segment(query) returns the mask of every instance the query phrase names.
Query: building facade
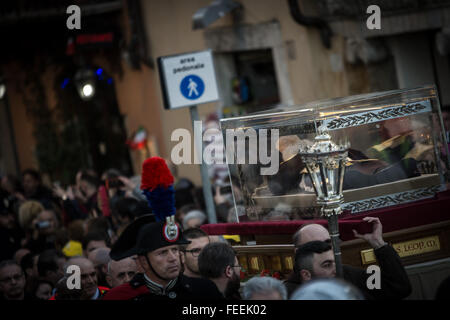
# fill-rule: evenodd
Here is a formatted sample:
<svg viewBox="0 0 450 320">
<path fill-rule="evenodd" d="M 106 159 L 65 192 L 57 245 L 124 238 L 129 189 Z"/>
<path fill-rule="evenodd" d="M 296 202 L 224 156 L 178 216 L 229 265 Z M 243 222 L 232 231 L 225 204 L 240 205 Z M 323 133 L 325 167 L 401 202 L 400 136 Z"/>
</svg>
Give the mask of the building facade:
<svg viewBox="0 0 450 320">
<path fill-rule="evenodd" d="M 114 79 L 115 93 L 119 114 L 123 117 L 123 133 L 128 138 L 142 126 L 148 131 L 150 145 L 145 152 L 130 150 L 131 171 L 139 175 L 141 160 L 151 152 L 169 158 L 173 147 L 177 142 L 170 140 L 171 134 L 178 127 L 193 131 L 188 109 L 164 110 L 156 61 L 157 57 L 209 49 L 213 52 L 221 100 L 217 102 L 199 106 L 200 117 L 204 119 L 214 111 L 225 117 L 263 110 L 275 105 L 293 105 L 321 99 L 435 83 L 440 90 L 442 105 L 450 103 L 449 90 L 445 90 L 449 85 L 446 29 L 449 13 L 449 1 L 395 1 L 395 5 L 388 1 L 377 1 L 381 12 L 381 29 L 369 29 L 366 21 L 373 15 L 366 10 L 373 2 L 355 1 L 262 0 L 218 1 L 201 0 L 179 1 L 144 0 L 140 1 L 104 1 L 105 4 L 117 4 L 117 23 L 126 45 L 120 47 L 121 57 L 119 61 L 122 72 L 113 72 L 109 55 L 92 54 L 90 63 L 104 69 Z M 27 115 L 19 84 L 24 80 L 22 66 L 10 63 L 2 69 L 8 81 L 8 96 L 12 130 L 18 161 L 13 161 L 11 149 L 4 144 L 3 168 L 7 168 L 20 171 L 27 167 L 37 167 L 36 148 L 32 122 Z M 132 41 L 136 36 L 140 41 L 142 61 L 137 69 L 125 59 Z M 197 165 L 180 165 L 178 174 L 201 184 L 200 173 Z M 50 85 L 45 87 L 48 105 L 55 106 L 55 89 Z M 48 67 L 42 75 L 49 84 L 56 75 L 56 68 Z M 202 24 L 216 9 L 223 12 L 206 25 Z M 102 22 L 110 18 L 106 14 L 98 14 L 95 19 Z M 60 21 L 65 23 L 66 13 Z"/>
</svg>

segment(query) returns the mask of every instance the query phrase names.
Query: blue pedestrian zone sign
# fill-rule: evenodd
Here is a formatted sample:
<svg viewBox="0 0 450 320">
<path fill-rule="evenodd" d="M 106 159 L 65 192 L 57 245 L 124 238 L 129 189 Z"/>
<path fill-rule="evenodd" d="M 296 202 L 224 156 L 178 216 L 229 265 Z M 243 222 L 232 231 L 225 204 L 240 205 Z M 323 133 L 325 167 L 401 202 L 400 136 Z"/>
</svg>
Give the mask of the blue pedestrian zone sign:
<svg viewBox="0 0 450 320">
<path fill-rule="evenodd" d="M 205 86 L 205 85 L 202 79 L 196 75 L 188 75 L 182 79 L 180 86 L 180 90 L 184 97 L 188 99 L 193 100 L 200 98 L 204 92 Z"/>
<path fill-rule="evenodd" d="M 165 109 L 174 109 L 212 102 L 219 100 L 217 85 L 213 61 L 212 52 L 209 50 L 158 58 L 158 64 Z"/>
</svg>

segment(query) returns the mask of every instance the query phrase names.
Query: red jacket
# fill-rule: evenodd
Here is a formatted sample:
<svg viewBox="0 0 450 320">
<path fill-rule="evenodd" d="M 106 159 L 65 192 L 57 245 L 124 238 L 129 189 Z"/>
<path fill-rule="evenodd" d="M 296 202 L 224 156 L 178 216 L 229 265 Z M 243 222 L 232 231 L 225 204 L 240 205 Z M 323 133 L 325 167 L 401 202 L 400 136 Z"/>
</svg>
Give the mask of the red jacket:
<svg viewBox="0 0 450 320">
<path fill-rule="evenodd" d="M 114 288 L 115 289 L 109 291 L 106 295 L 102 297 L 102 300 L 131 300 L 138 296 L 149 293 L 149 289 L 145 285 L 141 285 L 137 287 L 134 287 L 129 284 L 131 283 L 126 283 Z"/>
</svg>

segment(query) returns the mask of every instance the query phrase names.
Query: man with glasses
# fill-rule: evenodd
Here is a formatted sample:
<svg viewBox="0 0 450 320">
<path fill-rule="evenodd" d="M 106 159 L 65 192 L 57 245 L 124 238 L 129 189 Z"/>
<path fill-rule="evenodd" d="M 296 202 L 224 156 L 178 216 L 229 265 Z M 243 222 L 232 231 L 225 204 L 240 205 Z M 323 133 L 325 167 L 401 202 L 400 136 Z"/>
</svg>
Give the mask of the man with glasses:
<svg viewBox="0 0 450 320">
<path fill-rule="evenodd" d="M 192 242 L 190 244 L 184 245 L 182 247 L 181 259 L 184 267 L 184 271 L 183 272 L 184 276 L 191 278 L 200 278 L 201 276 L 198 265 L 198 257 L 200 253 L 205 246 L 210 243 L 209 239 L 208 234 L 199 228 L 193 228 L 187 230 L 183 232 L 184 238 Z"/>
<path fill-rule="evenodd" d="M 198 263 L 200 274 L 204 277 L 214 282 L 219 290 L 226 299 L 236 299 L 240 300 L 241 298 L 239 291 L 240 287 L 240 273 L 241 269 L 235 252 L 229 244 L 220 242 L 214 242 L 205 246 L 201 252 L 198 259 Z"/>
<path fill-rule="evenodd" d="M 2 195 L 0 190 L 0 254 L 0 261 L 12 259 L 16 251 L 20 249 L 21 245 L 20 246 L 22 235 L 21 231 L 17 228 L 16 221 L 13 209 L 13 204 L 6 195 Z"/>
<path fill-rule="evenodd" d="M 13 260 L 8 260 L 0 262 L 0 300 L 29 300 L 25 293 L 25 286 L 26 282 L 25 277 L 23 271 L 19 265 Z"/>
</svg>

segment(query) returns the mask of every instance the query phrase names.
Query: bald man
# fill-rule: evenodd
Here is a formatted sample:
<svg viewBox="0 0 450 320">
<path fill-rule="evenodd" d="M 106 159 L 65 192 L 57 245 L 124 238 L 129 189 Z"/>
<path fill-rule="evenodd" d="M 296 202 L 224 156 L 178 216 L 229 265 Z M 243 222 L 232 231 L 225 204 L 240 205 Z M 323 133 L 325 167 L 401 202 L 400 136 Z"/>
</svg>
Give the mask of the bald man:
<svg viewBox="0 0 450 320">
<path fill-rule="evenodd" d="M 303 226 L 294 234 L 293 239 L 294 244 L 296 248 L 301 245 L 313 241 L 325 241 L 331 243 L 331 239 L 329 233 L 327 229 L 321 225 L 317 224 L 308 224 Z M 371 233 L 361 235 L 355 229 L 353 232 L 356 238 L 364 239 L 370 244 L 372 248 L 377 249 L 382 247 L 386 245 L 386 242 L 384 242 L 382 234 L 382 224 L 378 218 L 366 217 L 362 219 L 368 223 L 372 223 L 373 228 Z"/>
<path fill-rule="evenodd" d="M 381 285 L 381 289 L 369 289 L 367 285 L 367 279 L 373 273 L 367 273 L 365 269 L 353 267 L 348 265 L 343 265 L 343 278 L 351 283 L 360 289 L 367 299 L 403 299 L 410 295 L 412 288 L 408 277 L 400 259 L 395 249 L 383 240 L 382 231 L 382 224 L 378 218 L 370 217 L 366 217 L 362 220 L 372 224 L 372 233 L 360 234 L 355 230 L 352 230 L 356 238 L 363 239 L 368 242 L 373 249 L 380 269 Z M 313 241 L 323 241 L 331 244 L 330 234 L 326 228 L 318 224 L 309 224 L 301 227 L 293 236 L 293 242 L 296 249 L 303 244 Z M 293 293 L 301 283 L 301 277 L 297 274 L 293 273 L 285 282 L 289 296 Z"/>
<path fill-rule="evenodd" d="M 75 257 L 68 260 L 65 270 L 66 278 L 70 278 L 72 276 L 77 273 L 69 273 L 67 269 L 70 266 L 78 266 L 80 269 L 80 277 L 81 289 L 79 293 L 79 300 L 97 300 L 101 298 L 109 289 L 104 287 L 99 287 L 97 284 L 97 274 L 93 263 L 89 259 L 82 257 Z M 50 300 L 58 300 L 58 291 Z"/>
<path fill-rule="evenodd" d="M 108 264 L 108 269 L 106 277 L 107 282 L 110 288 L 116 287 L 128 282 L 132 279 L 137 272 L 137 267 L 136 260 L 133 258 L 129 257 L 118 261 L 111 260 Z"/>
</svg>

